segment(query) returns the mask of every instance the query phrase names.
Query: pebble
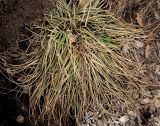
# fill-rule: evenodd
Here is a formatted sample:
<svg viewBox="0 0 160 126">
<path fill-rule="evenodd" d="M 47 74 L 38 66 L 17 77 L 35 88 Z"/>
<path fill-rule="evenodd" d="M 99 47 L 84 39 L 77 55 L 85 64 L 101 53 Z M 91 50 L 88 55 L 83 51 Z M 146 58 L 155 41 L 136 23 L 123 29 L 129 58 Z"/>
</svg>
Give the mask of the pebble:
<svg viewBox="0 0 160 126">
<path fill-rule="evenodd" d="M 158 108 L 160 108 L 160 100 L 157 99 L 154 104 L 156 104 L 154 105 Z"/>
<path fill-rule="evenodd" d="M 132 111 L 128 111 L 128 114 L 132 116 L 136 117 L 136 113 L 135 113 Z"/>
<path fill-rule="evenodd" d="M 143 99 L 144 104 L 148 104 L 152 101 L 148 98 L 144 98 L 146 99 Z"/>
<path fill-rule="evenodd" d="M 144 46 L 143 42 L 139 41 L 134 41 L 134 46 L 138 49 L 143 47 Z"/>
<path fill-rule="evenodd" d="M 142 95 L 145 97 L 152 98 L 151 92 L 149 91 L 144 90 L 143 92 L 142 90 Z"/>
<path fill-rule="evenodd" d="M 128 116 L 124 116 L 120 118 L 119 121 L 123 124 L 125 124 L 129 119 L 129 117 Z"/>
<path fill-rule="evenodd" d="M 20 116 L 17 116 L 16 121 L 17 123 L 22 124 L 24 123 L 24 117 L 22 115 L 18 115 Z"/>
<path fill-rule="evenodd" d="M 160 65 L 156 65 L 156 68 L 155 73 L 160 76 Z"/>
</svg>

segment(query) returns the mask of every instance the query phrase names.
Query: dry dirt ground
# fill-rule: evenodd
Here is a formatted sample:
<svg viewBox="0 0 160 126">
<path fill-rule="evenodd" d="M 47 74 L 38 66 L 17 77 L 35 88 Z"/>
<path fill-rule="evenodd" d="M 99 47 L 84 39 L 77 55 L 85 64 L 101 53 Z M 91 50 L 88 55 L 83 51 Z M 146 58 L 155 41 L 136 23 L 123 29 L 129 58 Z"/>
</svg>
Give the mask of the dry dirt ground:
<svg viewBox="0 0 160 126">
<path fill-rule="evenodd" d="M 122 49 L 122 53 L 127 54 L 134 51 L 135 55 L 137 56 L 137 60 L 141 63 L 142 79 L 148 80 L 148 88 L 143 92 L 136 93 L 135 97 L 137 97 L 137 104 L 139 107 L 139 113 L 134 113 L 131 111 L 125 113 L 121 111 L 123 111 L 123 107 L 117 108 L 117 112 L 121 112 L 123 114 L 118 114 L 117 117 L 110 119 L 110 123 L 108 120 L 106 123 L 111 126 L 116 125 L 121 125 L 122 117 L 124 117 L 124 119 L 128 118 L 128 122 L 123 125 L 130 126 L 140 126 L 138 125 L 147 126 L 160 126 L 160 76 L 160 26 L 160 11 L 158 11 L 160 8 L 160 4 L 159 0 L 135 0 L 135 3 L 128 0 L 119 0 L 122 2 L 108 0 L 108 8 L 115 12 L 116 15 L 121 15 L 122 18 L 128 22 L 137 25 L 134 27 L 139 27 L 143 28 L 146 33 L 150 35 L 150 38 L 146 41 L 143 42 L 137 41 L 137 43 L 132 43 L 131 45 L 127 45 Z M 50 9 L 53 5 L 47 0 L 0 0 L 0 56 L 4 56 L 6 52 L 14 53 L 18 52 L 22 52 L 26 50 L 29 44 L 28 38 L 32 36 L 32 33 L 27 30 L 33 23 L 41 23 L 43 18 L 43 14 Z M 25 119 L 24 124 L 20 124 L 24 126 L 30 125 L 28 120 L 27 111 L 27 96 L 22 96 L 21 99 L 16 98 L 17 94 L 14 90 L 16 86 L 7 80 L 4 75 L 0 73 L 0 126 L 16 126 L 20 125 L 17 121 L 16 120 L 19 115 L 22 115 Z M 84 121 L 84 125 L 90 124 L 94 119 L 97 124 L 98 117 L 93 117 L 92 113 L 88 113 L 92 115 L 91 121 L 86 114 Z M 4 72 L 3 71 L 0 67 L 0 71 Z M 114 8 L 117 7 L 118 11 Z M 5 93 L 9 91 L 9 93 Z M 95 126 L 94 124 L 91 126 Z"/>
<path fill-rule="evenodd" d="M 2 53 L 3 54 L 8 51 L 12 53 L 18 52 L 22 52 L 27 48 L 28 44 L 28 40 L 25 40 L 24 39 L 26 39 L 32 35 L 27 29 L 28 28 L 29 28 L 32 23 L 37 22 L 41 22 L 43 18 L 43 13 L 53 6 L 52 5 L 48 0 L 0 0 L 0 57 Z M 23 126 L 28 126 L 27 116 L 25 116 L 26 112 L 27 111 L 23 107 L 25 103 L 27 106 L 27 98 L 26 96 L 21 99 L 23 101 L 19 102 L 17 98 L 17 96 L 16 98 L 17 93 L 13 91 L 14 87 L 15 88 L 14 84 L 11 84 L 0 72 L 0 126 L 16 126 L 20 125 L 15 121 L 17 117 L 22 114 L 25 118 L 25 123 L 24 121 Z M 11 92 L 9 93 L 5 93 L 10 90 L 12 90 Z M 23 40 L 25 41 L 19 41 Z"/>
</svg>

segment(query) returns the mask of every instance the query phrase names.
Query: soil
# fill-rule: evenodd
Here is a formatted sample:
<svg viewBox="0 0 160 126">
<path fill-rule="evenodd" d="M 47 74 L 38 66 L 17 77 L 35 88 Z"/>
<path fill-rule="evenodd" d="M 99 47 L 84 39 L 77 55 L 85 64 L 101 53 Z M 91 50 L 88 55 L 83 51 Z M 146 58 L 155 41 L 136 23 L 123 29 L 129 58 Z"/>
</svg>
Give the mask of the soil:
<svg viewBox="0 0 160 126">
<path fill-rule="evenodd" d="M 17 93 L 13 91 L 9 92 L 8 91 L 8 89 L 12 89 L 13 90 L 14 88 L 12 83 L 11 85 L 10 81 L 9 83 L 5 76 L 4 75 L 0 74 L 0 86 L 1 84 L 0 89 L 1 90 L 0 97 L 0 126 L 18 126 L 20 125 L 16 122 L 16 118 L 20 115 L 23 115 L 25 118 L 25 114 L 22 110 L 20 106 L 20 104 L 18 104 L 17 96 L 16 98 Z M 29 121 L 28 122 L 26 117 L 25 120 L 22 126 L 27 126 Z M 10 86 L 12 85 L 12 87 L 9 87 L 10 84 Z M 7 87 L 5 86 L 6 84 L 7 86 Z M 6 88 L 7 90 L 5 90 Z"/>
<path fill-rule="evenodd" d="M 53 5 L 47 0 L 0 0 L 0 57 L 3 52 L 3 55 L 6 51 L 13 52 L 19 52 L 24 51 L 27 47 L 29 43 L 26 39 L 30 37 L 33 34 L 26 28 L 29 28 L 33 22 L 41 22 L 43 19 L 43 14 L 50 9 Z M 21 126 L 27 126 L 27 117 L 23 111 L 24 107 L 17 99 L 17 93 L 13 91 L 10 91 L 10 93 L 5 93 L 9 91 L 4 89 L 8 88 L 6 89 L 12 89 L 12 90 L 17 86 L 15 86 L 8 81 L 4 76 L 4 75 L 0 74 L 0 126 L 16 126 L 21 125 L 16 122 L 16 118 L 20 115 L 24 116 L 25 117 L 25 121 L 24 122 Z M 25 99 L 20 99 L 23 100 L 24 103 L 27 103 L 27 98 L 25 95 Z M 7 86 L 12 85 L 12 88 Z"/>
<path fill-rule="evenodd" d="M 28 29 L 32 23 L 36 22 L 40 22 L 43 18 L 43 14 L 46 9 L 48 9 L 52 7 L 52 4 L 47 0 L 0 0 L 0 52 L 2 52 L 9 49 L 14 51 L 20 49 L 25 49 L 27 45 L 26 40 L 24 43 L 18 42 L 31 36 L 32 34 L 28 31 L 27 27 Z"/>
</svg>

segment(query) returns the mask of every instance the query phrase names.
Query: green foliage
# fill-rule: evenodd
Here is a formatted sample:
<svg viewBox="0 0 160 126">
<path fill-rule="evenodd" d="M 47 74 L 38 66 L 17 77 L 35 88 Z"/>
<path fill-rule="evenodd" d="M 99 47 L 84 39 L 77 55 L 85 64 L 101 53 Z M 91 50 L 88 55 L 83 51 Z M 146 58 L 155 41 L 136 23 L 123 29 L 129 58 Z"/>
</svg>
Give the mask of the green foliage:
<svg viewBox="0 0 160 126">
<path fill-rule="evenodd" d="M 113 48 L 118 45 L 118 42 L 117 42 L 113 39 L 107 36 L 102 36 L 101 35 L 100 40 L 106 44 L 109 48 Z"/>
</svg>

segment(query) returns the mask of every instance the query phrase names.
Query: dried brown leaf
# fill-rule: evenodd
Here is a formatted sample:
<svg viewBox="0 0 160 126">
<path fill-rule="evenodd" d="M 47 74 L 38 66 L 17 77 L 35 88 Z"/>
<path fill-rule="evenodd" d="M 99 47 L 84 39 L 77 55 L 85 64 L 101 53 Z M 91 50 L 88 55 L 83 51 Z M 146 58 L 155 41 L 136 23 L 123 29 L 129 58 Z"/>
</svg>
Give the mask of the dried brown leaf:
<svg viewBox="0 0 160 126">
<path fill-rule="evenodd" d="M 136 19 L 140 27 L 144 27 L 145 25 L 144 18 L 142 14 L 140 13 L 135 14 L 137 15 Z"/>
<path fill-rule="evenodd" d="M 86 6 L 88 4 L 89 0 L 79 0 L 79 4 L 80 8 L 82 8 Z"/>
</svg>

